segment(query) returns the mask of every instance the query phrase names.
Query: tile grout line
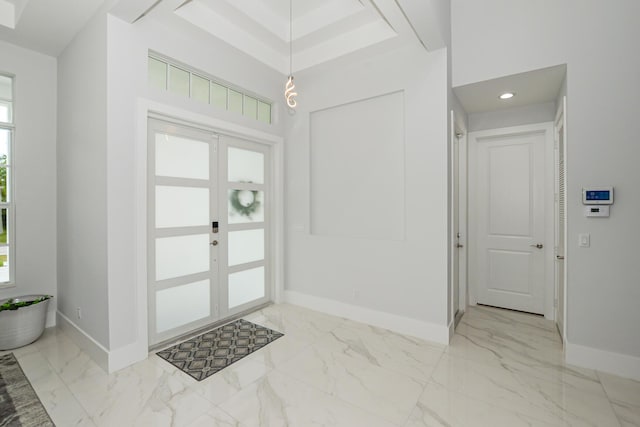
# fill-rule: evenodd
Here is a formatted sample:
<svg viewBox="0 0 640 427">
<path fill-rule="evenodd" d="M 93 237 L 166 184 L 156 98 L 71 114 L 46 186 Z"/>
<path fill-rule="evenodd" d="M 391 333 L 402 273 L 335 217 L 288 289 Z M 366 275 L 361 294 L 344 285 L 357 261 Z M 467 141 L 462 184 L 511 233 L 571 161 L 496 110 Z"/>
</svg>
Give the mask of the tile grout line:
<svg viewBox="0 0 640 427">
<path fill-rule="evenodd" d="M 623 425 L 623 421 L 618 413 L 615 408 L 614 403 L 612 399 L 606 389 L 602 381 L 601 374 L 598 370 L 595 370 L 596 375 L 598 379 L 599 384 L 600 384 L 606 397 L 617 420 L 621 427 Z"/>
</svg>

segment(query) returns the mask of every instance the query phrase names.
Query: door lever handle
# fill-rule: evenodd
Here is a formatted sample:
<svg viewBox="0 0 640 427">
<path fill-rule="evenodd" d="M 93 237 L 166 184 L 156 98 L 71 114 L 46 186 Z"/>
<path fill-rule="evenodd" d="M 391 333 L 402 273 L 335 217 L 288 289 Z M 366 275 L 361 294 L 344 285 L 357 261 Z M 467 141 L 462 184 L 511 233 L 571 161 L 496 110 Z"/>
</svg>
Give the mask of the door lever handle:
<svg viewBox="0 0 640 427">
<path fill-rule="evenodd" d="M 530 245 L 530 247 L 534 247 L 538 249 L 541 249 L 545 246 L 543 244 L 539 243 L 538 244 L 532 245 Z"/>
<path fill-rule="evenodd" d="M 458 248 L 463 248 L 464 246 L 463 244 L 457 243 L 456 246 Z"/>
<path fill-rule="evenodd" d="M 564 256 L 560 255 L 556 255 L 556 259 L 559 260 L 564 260 L 565 258 Z"/>
<path fill-rule="evenodd" d="M 217 240 L 213 240 L 210 244 L 210 245 L 215 246 L 219 245 L 218 244 L 218 241 Z"/>
</svg>

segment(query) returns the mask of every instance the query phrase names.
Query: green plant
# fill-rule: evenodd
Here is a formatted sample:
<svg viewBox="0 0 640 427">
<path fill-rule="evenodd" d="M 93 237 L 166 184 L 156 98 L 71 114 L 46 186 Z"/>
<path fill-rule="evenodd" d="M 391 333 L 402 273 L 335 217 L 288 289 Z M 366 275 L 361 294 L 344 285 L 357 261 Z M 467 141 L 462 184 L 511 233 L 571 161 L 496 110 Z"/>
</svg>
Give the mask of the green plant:
<svg viewBox="0 0 640 427">
<path fill-rule="evenodd" d="M 42 302 L 52 298 L 52 296 L 48 295 L 44 295 L 33 300 L 25 301 L 16 301 L 12 298 L 0 305 L 0 312 L 6 310 L 16 310 L 22 307 L 28 306 Z"/>
</svg>

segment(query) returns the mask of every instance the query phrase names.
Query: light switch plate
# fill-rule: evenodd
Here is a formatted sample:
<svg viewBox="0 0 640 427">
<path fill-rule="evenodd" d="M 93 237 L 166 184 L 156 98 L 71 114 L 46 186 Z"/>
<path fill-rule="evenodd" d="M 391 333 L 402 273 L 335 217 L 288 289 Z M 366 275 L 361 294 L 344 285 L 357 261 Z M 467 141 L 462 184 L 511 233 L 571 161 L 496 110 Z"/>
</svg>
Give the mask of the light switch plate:
<svg viewBox="0 0 640 427">
<path fill-rule="evenodd" d="M 582 233 L 584 234 L 579 234 L 579 247 L 588 248 L 590 247 L 590 234 L 588 233 Z"/>
</svg>

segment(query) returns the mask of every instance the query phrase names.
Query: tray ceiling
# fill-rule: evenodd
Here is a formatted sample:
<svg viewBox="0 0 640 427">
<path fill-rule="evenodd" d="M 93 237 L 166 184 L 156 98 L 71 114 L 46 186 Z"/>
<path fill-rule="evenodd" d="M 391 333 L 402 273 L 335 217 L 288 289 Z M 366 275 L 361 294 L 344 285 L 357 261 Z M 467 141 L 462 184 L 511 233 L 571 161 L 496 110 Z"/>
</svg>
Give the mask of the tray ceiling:
<svg viewBox="0 0 640 427">
<path fill-rule="evenodd" d="M 292 8 L 292 30 L 293 72 L 300 71 L 348 54 L 389 40 L 415 38 L 414 34 L 394 0 L 294 0 Z M 221 39 L 284 74 L 289 74 L 289 0 L 190 0 L 173 11 L 178 16 L 214 36 Z"/>
</svg>

